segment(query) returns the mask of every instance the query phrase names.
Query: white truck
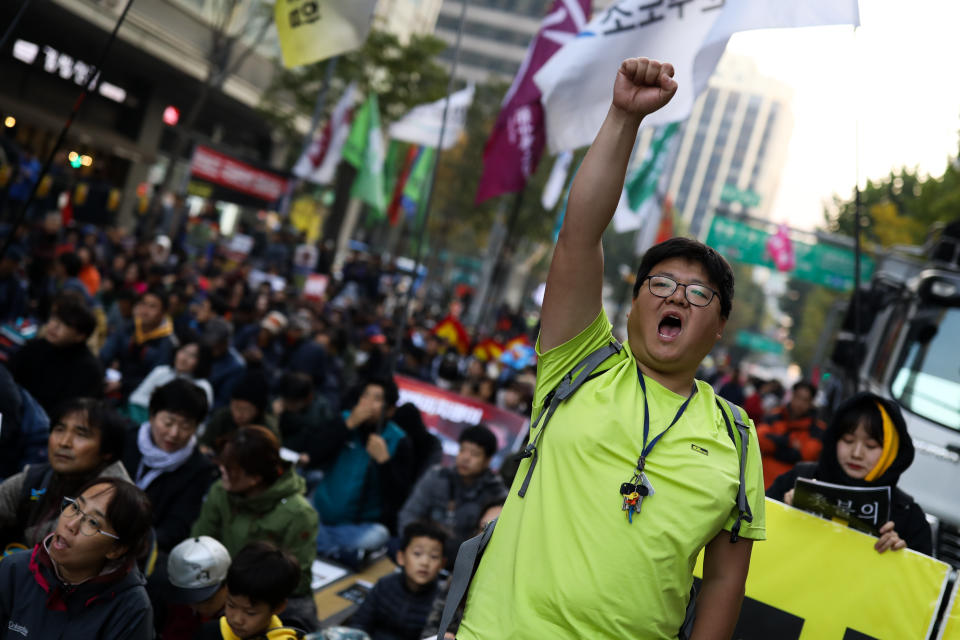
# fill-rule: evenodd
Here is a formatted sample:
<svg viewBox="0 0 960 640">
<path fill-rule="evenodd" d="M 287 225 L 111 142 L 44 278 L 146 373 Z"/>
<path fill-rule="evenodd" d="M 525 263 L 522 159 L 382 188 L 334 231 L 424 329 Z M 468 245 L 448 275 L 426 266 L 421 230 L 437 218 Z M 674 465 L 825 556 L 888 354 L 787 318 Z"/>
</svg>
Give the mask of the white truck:
<svg viewBox="0 0 960 640">
<path fill-rule="evenodd" d="M 913 464 L 901 478 L 899 486 L 914 497 L 928 515 L 933 528 L 935 556 L 960 569 L 960 220 L 933 232 L 924 247 L 895 247 L 878 256 L 874 276 L 852 299 L 830 360 L 843 385 L 837 396 L 850 394 L 857 380 L 860 390 L 870 391 L 896 401 L 901 407 L 917 452 Z M 858 353 L 853 336 L 853 299 L 860 300 L 860 348 Z"/>
</svg>

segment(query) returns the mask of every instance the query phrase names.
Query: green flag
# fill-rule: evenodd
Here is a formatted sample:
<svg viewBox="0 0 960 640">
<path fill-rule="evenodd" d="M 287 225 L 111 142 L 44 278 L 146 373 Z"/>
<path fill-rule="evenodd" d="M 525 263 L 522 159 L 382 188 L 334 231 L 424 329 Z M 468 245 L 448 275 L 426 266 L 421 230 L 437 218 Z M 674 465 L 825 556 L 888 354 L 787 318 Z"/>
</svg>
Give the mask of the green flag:
<svg viewBox="0 0 960 640">
<path fill-rule="evenodd" d="M 435 155 L 435 149 L 431 147 L 423 147 L 409 176 L 403 192 L 403 204 L 408 213 L 419 213 L 425 205 L 426 195 L 429 191 Z"/>
<path fill-rule="evenodd" d="M 384 215 L 386 207 L 383 176 L 384 150 L 377 97 L 371 93 L 360 109 L 355 118 L 342 152 L 342 158 L 357 168 L 358 172 L 351 191 L 351 196 L 362 200 L 380 215 Z"/>
<path fill-rule="evenodd" d="M 658 182 L 666 156 L 664 152 L 667 144 L 679 128 L 679 123 L 674 122 L 656 131 L 641 165 L 627 181 L 625 187 L 628 202 L 631 210 L 638 211 L 640 207 L 647 199 L 655 194 Z"/>
</svg>

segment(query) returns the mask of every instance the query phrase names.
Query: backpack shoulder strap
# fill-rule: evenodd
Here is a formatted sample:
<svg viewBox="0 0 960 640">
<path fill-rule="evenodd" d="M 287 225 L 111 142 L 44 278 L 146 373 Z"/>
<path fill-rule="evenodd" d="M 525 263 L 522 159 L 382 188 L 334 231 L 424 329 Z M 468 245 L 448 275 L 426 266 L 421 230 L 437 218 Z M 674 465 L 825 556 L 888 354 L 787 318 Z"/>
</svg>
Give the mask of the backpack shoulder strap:
<svg viewBox="0 0 960 640">
<path fill-rule="evenodd" d="M 49 463 L 30 464 L 26 470 L 17 509 L 17 520 L 21 526 L 28 526 L 33 523 L 36 515 L 45 501 L 47 491 L 51 481 L 53 470 Z"/>
<path fill-rule="evenodd" d="M 737 405 L 724 398 L 717 396 L 716 401 L 724 418 L 728 433 L 737 447 L 739 460 L 739 484 L 737 496 L 737 502 L 738 516 L 732 528 L 730 539 L 731 543 L 735 543 L 739 538 L 739 532 L 743 521 L 752 522 L 753 516 L 746 496 L 745 483 L 746 463 L 749 441 L 749 435 L 750 429 L 743 417 L 744 413 Z M 724 404 L 732 416 L 735 429 L 732 425 Z"/>
<path fill-rule="evenodd" d="M 531 432 L 539 426 L 540 430 L 521 454 L 521 458 L 532 457 L 531 463 L 528 469 L 518 494 L 521 498 L 525 496 L 535 467 L 538 461 L 538 444 L 550 419 L 561 402 L 567 399 L 585 382 L 590 378 L 595 370 L 605 361 L 622 350 L 622 345 L 614 339 L 610 342 L 592 352 L 579 362 L 566 374 L 558 385 L 546 396 L 543 407 L 531 427 Z"/>
<path fill-rule="evenodd" d="M 484 529 L 482 533 L 464 542 L 459 548 L 438 631 L 437 638 L 443 638 L 453 620 L 455 613 L 463 602 L 469 586 L 476 571 L 480 559 L 493 533 L 497 519 L 493 519 Z"/>
</svg>

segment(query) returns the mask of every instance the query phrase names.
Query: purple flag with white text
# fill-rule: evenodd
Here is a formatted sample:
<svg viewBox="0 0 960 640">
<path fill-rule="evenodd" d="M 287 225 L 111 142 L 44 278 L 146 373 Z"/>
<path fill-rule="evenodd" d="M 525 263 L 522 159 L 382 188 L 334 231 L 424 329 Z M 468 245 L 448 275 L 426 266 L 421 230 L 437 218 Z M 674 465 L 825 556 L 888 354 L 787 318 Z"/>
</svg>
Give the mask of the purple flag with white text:
<svg viewBox="0 0 960 640">
<path fill-rule="evenodd" d="M 544 114 L 540 100 L 541 94 L 532 77 L 561 46 L 573 38 L 589 21 L 591 0 L 555 0 L 550 12 L 543 19 L 539 32 L 529 46 L 526 57 L 505 97 L 498 118 L 484 149 L 484 172 L 481 178 L 476 198 L 477 204 L 500 194 L 522 190 L 530 176 L 535 171 L 545 144 Z"/>
</svg>

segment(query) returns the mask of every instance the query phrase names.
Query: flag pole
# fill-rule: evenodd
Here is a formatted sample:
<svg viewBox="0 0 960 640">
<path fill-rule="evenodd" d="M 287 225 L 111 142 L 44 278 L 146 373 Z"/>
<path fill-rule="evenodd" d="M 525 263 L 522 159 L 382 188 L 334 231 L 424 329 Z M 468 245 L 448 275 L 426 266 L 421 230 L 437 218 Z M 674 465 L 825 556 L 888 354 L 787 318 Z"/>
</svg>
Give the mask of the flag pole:
<svg viewBox="0 0 960 640">
<path fill-rule="evenodd" d="M 326 99 L 339 56 L 334 56 L 327 61 L 323 82 L 319 88 L 309 128 L 305 136 L 301 151 L 297 158 L 303 157 L 309 150 L 324 110 Z M 287 217 L 291 203 L 293 193 L 303 181 L 295 176 L 289 182 L 280 204 L 279 211 L 281 219 Z"/>
<path fill-rule="evenodd" d="M 854 225 L 854 252 L 855 256 L 854 271 L 854 285 L 852 301 L 854 344 L 854 363 L 853 390 L 855 394 L 860 388 L 860 375 L 859 368 L 861 357 L 861 301 L 860 290 L 862 274 L 861 269 L 861 262 L 862 246 L 861 239 L 862 217 L 862 204 L 860 184 L 860 158 L 859 154 L 860 140 L 860 124 L 858 115 L 855 110 L 855 171 L 856 175 L 855 190 Z M 854 39 L 854 59 L 857 60 L 856 37 L 857 29 L 855 25 L 853 29 Z"/>
<path fill-rule="evenodd" d="M 461 9 L 454 49 L 454 55 L 449 78 L 437 148 L 431 172 L 431 177 L 423 212 L 422 220 L 417 233 L 414 266 L 411 286 L 405 294 L 406 299 L 403 305 L 403 315 L 397 328 L 396 339 L 396 348 L 399 352 L 407 325 L 413 298 L 413 282 L 415 282 L 422 263 L 422 253 L 424 241 L 428 226 L 428 222 L 439 162 L 443 147 L 443 142 L 446 132 L 447 118 L 461 50 L 461 43 L 469 0 L 461 0 Z"/>
</svg>

